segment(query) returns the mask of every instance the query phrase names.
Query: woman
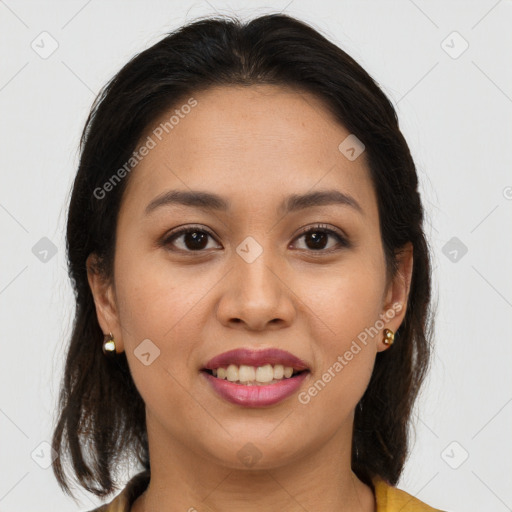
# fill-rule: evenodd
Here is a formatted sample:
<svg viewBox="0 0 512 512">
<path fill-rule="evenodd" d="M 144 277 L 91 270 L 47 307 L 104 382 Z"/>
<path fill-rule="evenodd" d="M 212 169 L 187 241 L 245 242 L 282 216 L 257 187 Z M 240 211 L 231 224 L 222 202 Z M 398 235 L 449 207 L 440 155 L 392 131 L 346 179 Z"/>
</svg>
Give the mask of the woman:
<svg viewBox="0 0 512 512">
<path fill-rule="evenodd" d="M 244 24 L 232 18 L 203 19 L 183 27 L 131 60 L 100 93 L 84 128 L 79 166 L 70 203 L 67 230 L 70 275 L 76 292 L 76 315 L 61 392 L 59 416 L 52 447 L 62 456 L 69 453 L 73 472 L 81 486 L 101 497 L 117 490 L 115 470 L 134 454 L 142 469 L 112 502 L 96 510 L 115 512 L 170 510 L 321 511 L 429 511 L 436 510 L 395 487 L 405 464 L 412 406 L 428 368 L 430 327 L 430 255 L 422 228 L 423 214 L 415 167 L 392 105 L 372 79 L 352 58 L 305 23 L 281 14 L 263 16 Z M 61 487 L 69 493 L 68 479 L 59 456 L 53 468 Z"/>
</svg>

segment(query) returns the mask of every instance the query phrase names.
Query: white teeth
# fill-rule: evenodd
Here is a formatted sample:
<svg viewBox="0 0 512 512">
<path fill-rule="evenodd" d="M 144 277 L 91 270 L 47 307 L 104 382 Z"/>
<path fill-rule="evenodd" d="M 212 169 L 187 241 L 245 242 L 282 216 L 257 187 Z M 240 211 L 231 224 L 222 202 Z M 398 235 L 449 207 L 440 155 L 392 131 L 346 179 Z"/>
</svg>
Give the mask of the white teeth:
<svg viewBox="0 0 512 512">
<path fill-rule="evenodd" d="M 238 380 L 241 382 L 250 382 L 255 380 L 256 375 L 256 371 L 254 367 L 245 365 L 240 365 L 239 367 L 238 376 Z"/>
<path fill-rule="evenodd" d="M 274 371 L 272 365 L 268 364 L 257 368 L 255 374 L 255 380 L 258 382 L 263 383 L 267 383 L 273 380 L 274 376 Z M 254 379 L 249 379 L 252 380 Z"/>
<path fill-rule="evenodd" d="M 285 378 L 290 378 L 293 374 L 293 367 L 285 367 L 280 364 L 274 365 L 268 364 L 258 367 L 243 365 L 238 366 L 231 363 L 227 368 L 220 367 L 212 370 L 213 375 L 220 379 L 226 379 L 231 382 L 239 382 L 245 384 L 249 384 L 258 383 L 263 384 L 274 383 Z"/>
<path fill-rule="evenodd" d="M 232 382 L 238 381 L 239 377 L 239 371 L 238 367 L 232 364 L 228 366 L 226 374 L 227 380 L 231 381 Z"/>
<path fill-rule="evenodd" d="M 274 366 L 274 379 L 282 379 L 284 375 L 284 366 L 279 364 Z"/>
</svg>

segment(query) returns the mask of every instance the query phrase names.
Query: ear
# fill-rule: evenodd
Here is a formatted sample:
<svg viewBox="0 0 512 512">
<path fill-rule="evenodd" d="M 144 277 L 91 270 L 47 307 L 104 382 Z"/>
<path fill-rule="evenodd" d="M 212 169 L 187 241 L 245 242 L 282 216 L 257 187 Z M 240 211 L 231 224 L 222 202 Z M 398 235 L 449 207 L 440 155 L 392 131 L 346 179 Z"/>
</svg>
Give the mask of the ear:
<svg viewBox="0 0 512 512">
<path fill-rule="evenodd" d="M 112 331 L 116 347 L 116 352 L 119 353 L 125 349 L 122 341 L 120 325 L 118 315 L 114 288 L 113 284 L 100 270 L 99 260 L 96 254 L 92 252 L 86 260 L 86 264 L 88 280 L 95 304 L 98 322 L 105 335 Z"/>
<path fill-rule="evenodd" d="M 413 268 L 413 246 L 411 242 L 407 242 L 397 253 L 397 271 L 387 288 L 383 305 L 382 316 L 386 328 L 396 332 L 400 326 L 404 318 L 406 313 Z M 378 346 L 378 351 L 386 350 L 390 346 L 383 343 L 381 336 Z"/>
</svg>

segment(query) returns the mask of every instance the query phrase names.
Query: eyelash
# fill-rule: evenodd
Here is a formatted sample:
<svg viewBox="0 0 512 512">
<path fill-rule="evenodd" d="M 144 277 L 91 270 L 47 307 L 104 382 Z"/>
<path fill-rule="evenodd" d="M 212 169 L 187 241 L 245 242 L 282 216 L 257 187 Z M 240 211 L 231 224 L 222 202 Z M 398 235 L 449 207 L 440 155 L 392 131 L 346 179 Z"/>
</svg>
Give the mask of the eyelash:
<svg viewBox="0 0 512 512">
<path fill-rule="evenodd" d="M 329 254 L 342 248 L 350 248 L 351 244 L 345 237 L 336 231 L 328 228 L 323 224 L 318 224 L 314 226 L 309 226 L 301 229 L 295 240 L 296 240 L 309 233 L 323 233 L 337 238 L 338 242 L 341 247 L 328 249 L 311 250 L 305 249 L 305 250 L 312 253 L 318 253 Z M 199 226 L 189 226 L 185 228 L 180 229 L 165 236 L 160 244 L 168 249 L 170 246 L 172 241 L 180 237 L 180 236 L 195 232 L 205 233 L 214 239 L 214 235 L 207 230 Z M 196 251 L 181 249 L 169 249 L 176 252 L 197 253 L 205 252 L 204 248 Z"/>
</svg>

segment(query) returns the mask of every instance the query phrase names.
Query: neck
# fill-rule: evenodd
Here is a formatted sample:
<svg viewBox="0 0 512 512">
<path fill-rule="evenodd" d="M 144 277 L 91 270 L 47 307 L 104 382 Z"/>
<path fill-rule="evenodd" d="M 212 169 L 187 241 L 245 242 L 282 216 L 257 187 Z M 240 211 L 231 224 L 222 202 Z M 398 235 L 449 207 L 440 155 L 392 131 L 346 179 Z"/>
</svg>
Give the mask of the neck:
<svg viewBox="0 0 512 512">
<path fill-rule="evenodd" d="M 357 478 L 351 470 L 351 428 L 341 429 L 327 442 L 320 446 L 312 446 L 299 455 L 280 463 L 277 457 L 263 466 L 264 456 L 257 466 L 262 469 L 232 467 L 219 461 L 206 458 L 202 450 L 191 448 L 168 436 L 162 426 L 148 418 L 148 437 L 151 465 L 151 480 L 146 492 L 138 498 L 132 507 L 130 512 L 155 512 L 159 510 L 197 512 L 203 510 L 211 510 L 255 512 L 263 510 L 271 512 L 303 512 L 308 509 L 323 512 L 375 512 L 375 500 L 372 490 Z"/>
</svg>

